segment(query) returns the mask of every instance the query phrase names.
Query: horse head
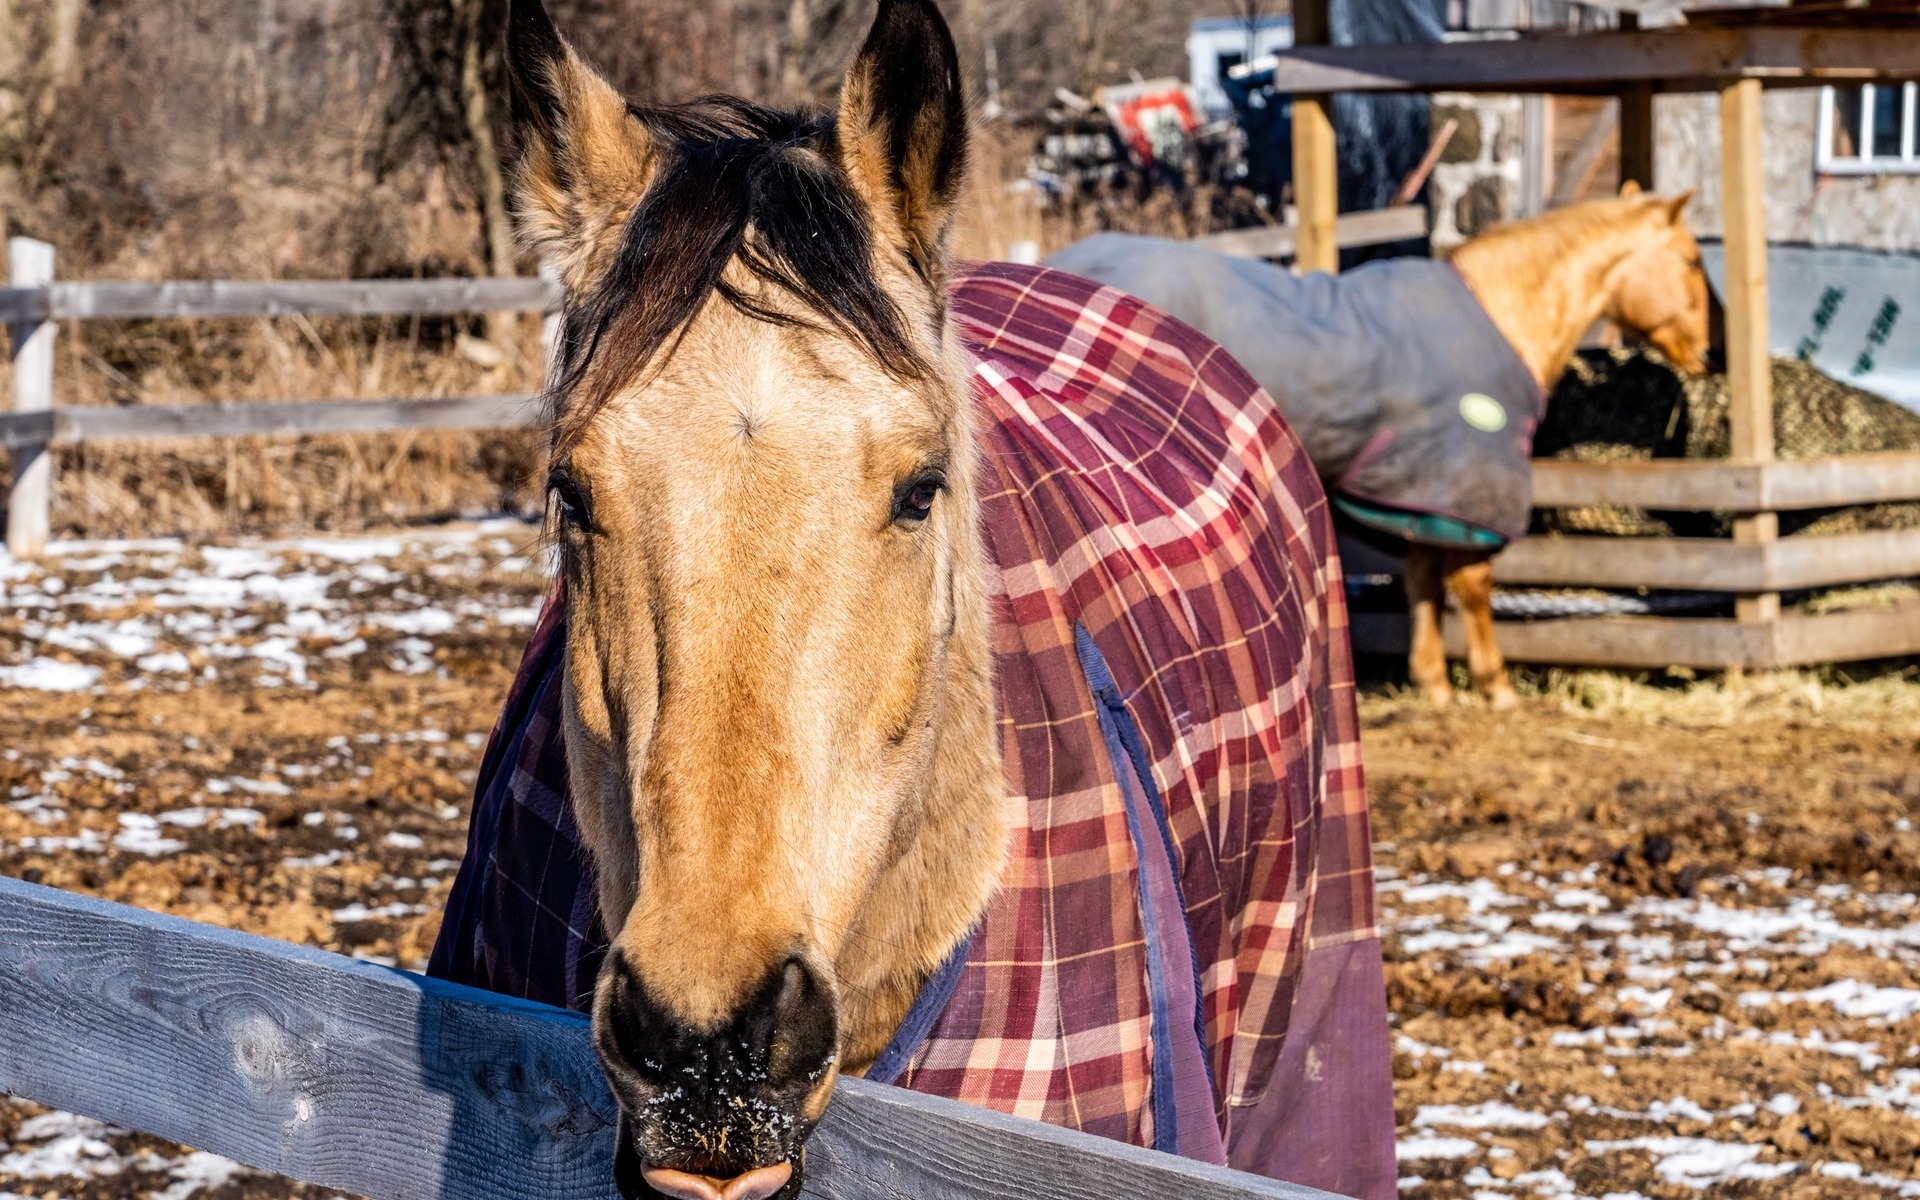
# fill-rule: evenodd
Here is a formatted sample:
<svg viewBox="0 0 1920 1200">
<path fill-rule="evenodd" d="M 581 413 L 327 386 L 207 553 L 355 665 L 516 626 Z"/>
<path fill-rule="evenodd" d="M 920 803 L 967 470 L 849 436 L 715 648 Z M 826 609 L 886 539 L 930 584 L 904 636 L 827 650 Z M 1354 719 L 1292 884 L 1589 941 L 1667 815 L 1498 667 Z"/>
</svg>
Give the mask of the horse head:
<svg viewBox="0 0 1920 1200">
<path fill-rule="evenodd" d="M 1683 216 L 1694 194 L 1692 190 L 1673 198 L 1643 195 L 1631 181 L 1622 188 L 1622 199 L 1636 201 L 1644 232 L 1619 268 L 1616 286 L 1607 314 L 1615 323 L 1653 345 L 1682 370 L 1697 374 L 1706 370 L 1709 345 L 1710 299 L 1699 247 Z"/>
<path fill-rule="evenodd" d="M 609 948 L 592 1000 L 594 1044 L 623 1113 L 615 1173 L 624 1195 L 749 1200 L 798 1194 L 804 1140 L 823 1113 L 838 1072 L 864 1070 L 885 1046 L 925 977 L 967 933 L 996 885 L 1005 848 L 973 430 L 963 359 L 945 315 L 946 246 L 966 155 L 966 119 L 953 40 L 931 0 L 884 0 L 831 116 L 812 119 L 722 97 L 657 110 L 630 106 L 561 38 L 537 0 L 513 0 L 507 53 L 521 156 L 516 182 L 521 233 L 565 281 L 564 333 L 551 393 L 550 498 L 569 611 L 564 731 L 576 815 L 591 853 Z"/>
</svg>

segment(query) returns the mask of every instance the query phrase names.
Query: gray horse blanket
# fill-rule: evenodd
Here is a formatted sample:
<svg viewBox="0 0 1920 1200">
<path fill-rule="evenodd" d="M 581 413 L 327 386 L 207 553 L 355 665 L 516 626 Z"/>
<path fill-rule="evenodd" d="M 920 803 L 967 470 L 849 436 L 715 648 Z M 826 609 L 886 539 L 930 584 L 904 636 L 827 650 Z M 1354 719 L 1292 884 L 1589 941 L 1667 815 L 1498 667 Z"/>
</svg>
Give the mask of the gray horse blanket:
<svg viewBox="0 0 1920 1200">
<path fill-rule="evenodd" d="M 1531 504 L 1530 449 L 1545 402 L 1529 371 L 1455 270 L 1449 264 L 1419 258 L 1374 262 L 1337 277 L 1319 273 L 1298 277 L 1271 263 L 1224 256 L 1181 241 L 1108 233 L 1088 238 L 1053 255 L 1047 265 L 1129 292 L 1191 325 L 1228 350 L 1272 397 L 1332 493 L 1351 516 L 1416 542 L 1495 547 L 1526 532 Z"/>
</svg>

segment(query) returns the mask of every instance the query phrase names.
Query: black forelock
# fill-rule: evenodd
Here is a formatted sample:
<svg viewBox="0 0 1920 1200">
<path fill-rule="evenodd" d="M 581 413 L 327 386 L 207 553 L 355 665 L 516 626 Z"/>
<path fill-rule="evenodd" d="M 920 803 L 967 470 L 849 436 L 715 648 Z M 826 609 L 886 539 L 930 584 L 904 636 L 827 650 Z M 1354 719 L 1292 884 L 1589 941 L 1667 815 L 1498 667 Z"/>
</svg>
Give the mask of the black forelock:
<svg viewBox="0 0 1920 1200">
<path fill-rule="evenodd" d="M 873 271 L 873 238 L 863 206 L 833 155 L 833 119 L 784 112 L 723 95 L 665 108 L 632 110 L 653 138 L 659 168 L 623 230 L 620 246 L 604 275 L 587 293 L 569 298 L 558 380 L 553 390 L 556 444 L 568 441 L 612 395 L 669 350 L 714 292 L 740 311 L 773 324 L 794 325 L 808 321 L 735 287 L 722 276 L 736 258 L 760 283 L 788 294 L 809 317 L 862 344 L 882 367 L 903 381 L 925 377 L 931 369 L 908 336 L 905 317 Z"/>
</svg>

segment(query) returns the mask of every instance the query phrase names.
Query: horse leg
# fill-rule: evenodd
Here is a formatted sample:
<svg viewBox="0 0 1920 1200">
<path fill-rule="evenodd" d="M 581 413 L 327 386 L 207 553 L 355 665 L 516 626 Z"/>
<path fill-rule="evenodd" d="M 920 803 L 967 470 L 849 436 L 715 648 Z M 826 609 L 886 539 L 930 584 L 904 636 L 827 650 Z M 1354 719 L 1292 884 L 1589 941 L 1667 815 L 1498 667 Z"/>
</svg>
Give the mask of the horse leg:
<svg viewBox="0 0 1920 1200">
<path fill-rule="evenodd" d="M 1444 704 L 1452 699 L 1440 624 L 1445 585 L 1440 551 L 1436 548 L 1409 543 L 1404 580 L 1411 619 L 1410 678 L 1431 701 Z"/>
<path fill-rule="evenodd" d="M 1469 669 L 1476 689 L 1497 709 L 1512 708 L 1517 702 L 1497 640 L 1491 607 L 1492 567 L 1490 554 L 1448 550 L 1443 557 L 1446 585 L 1458 603 L 1468 639 Z"/>
</svg>

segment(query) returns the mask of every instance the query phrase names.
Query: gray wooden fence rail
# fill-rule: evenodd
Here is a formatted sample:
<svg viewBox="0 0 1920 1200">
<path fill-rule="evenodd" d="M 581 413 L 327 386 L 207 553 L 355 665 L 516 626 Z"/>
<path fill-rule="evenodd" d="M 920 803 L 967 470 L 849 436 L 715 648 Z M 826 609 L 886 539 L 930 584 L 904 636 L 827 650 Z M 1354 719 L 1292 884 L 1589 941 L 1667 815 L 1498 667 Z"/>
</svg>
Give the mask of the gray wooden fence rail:
<svg viewBox="0 0 1920 1200">
<path fill-rule="evenodd" d="M 0 414 L 0 448 L 11 452 L 14 467 L 8 495 L 6 550 L 17 558 L 41 555 L 50 532 L 52 446 L 113 439 L 359 433 L 417 429 L 474 429 L 516 427 L 536 423 L 536 409 L 526 395 L 164 406 L 56 408 L 54 401 L 56 322 L 69 319 L 169 319 L 303 316 L 396 316 L 474 312 L 554 311 L 561 297 L 556 283 L 540 278 L 327 281 L 55 282 L 52 246 L 19 237 L 9 242 L 11 287 L 0 289 L 0 319 L 9 323 L 13 342 L 13 412 Z"/>
<path fill-rule="evenodd" d="M 0 877 L 0 1090 L 230 1157 L 245 1164 L 377 1200 L 610 1200 L 615 1106 L 596 1063 L 583 1016 L 313 950 Z M 1333 1200 L 1322 1193 L 856 1079 L 843 1080 L 808 1150 L 807 1195 L 834 1200 Z"/>
</svg>

